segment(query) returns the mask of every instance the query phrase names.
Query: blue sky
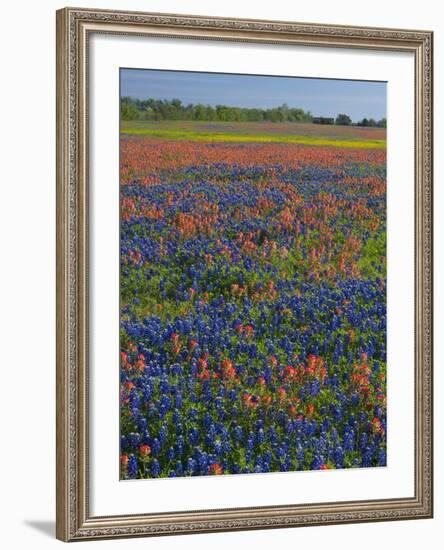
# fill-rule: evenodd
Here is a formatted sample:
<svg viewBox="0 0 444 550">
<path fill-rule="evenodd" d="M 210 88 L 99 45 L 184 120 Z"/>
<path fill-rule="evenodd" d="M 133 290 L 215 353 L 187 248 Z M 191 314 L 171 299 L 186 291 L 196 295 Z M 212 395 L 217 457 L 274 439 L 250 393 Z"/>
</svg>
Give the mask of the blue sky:
<svg viewBox="0 0 444 550">
<path fill-rule="evenodd" d="M 176 98 L 185 103 L 200 103 L 212 105 L 222 104 L 232 106 L 266 108 L 273 107 L 286 103 L 290 107 L 296 107 L 309 111 L 315 116 L 335 116 L 340 113 L 348 114 L 355 122 L 365 117 L 379 120 L 386 116 L 386 82 L 378 82 L 261 76 L 153 70 L 141 69 L 121 69 L 121 95 L 142 99 L 153 98 L 170 100 Z"/>
</svg>

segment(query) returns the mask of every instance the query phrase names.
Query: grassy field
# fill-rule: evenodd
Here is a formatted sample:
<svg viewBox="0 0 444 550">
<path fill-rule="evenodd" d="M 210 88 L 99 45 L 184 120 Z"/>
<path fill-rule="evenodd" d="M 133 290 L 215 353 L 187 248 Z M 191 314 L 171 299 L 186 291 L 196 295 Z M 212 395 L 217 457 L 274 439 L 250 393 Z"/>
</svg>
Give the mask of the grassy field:
<svg viewBox="0 0 444 550">
<path fill-rule="evenodd" d="M 319 125 L 303 123 L 219 122 L 179 121 L 122 121 L 121 130 L 123 134 L 131 134 L 169 140 L 182 140 L 202 142 L 265 143 L 289 143 L 293 144 L 327 146 L 359 148 L 373 148 L 384 149 L 386 145 L 386 130 L 382 128 L 368 128 L 327 125 Z"/>
</svg>

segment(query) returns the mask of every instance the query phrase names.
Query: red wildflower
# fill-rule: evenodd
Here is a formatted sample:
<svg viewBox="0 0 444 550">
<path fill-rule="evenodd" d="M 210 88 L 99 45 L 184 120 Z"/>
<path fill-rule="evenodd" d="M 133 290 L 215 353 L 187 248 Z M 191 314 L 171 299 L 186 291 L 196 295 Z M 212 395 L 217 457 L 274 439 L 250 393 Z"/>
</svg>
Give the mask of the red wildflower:
<svg viewBox="0 0 444 550">
<path fill-rule="evenodd" d="M 243 394 L 243 400 L 246 406 L 253 408 L 257 407 L 260 398 L 253 396 L 251 393 L 247 392 Z"/>
<path fill-rule="evenodd" d="M 379 433 L 383 433 L 384 431 L 384 429 L 380 420 L 376 417 L 372 420 L 372 428 L 374 432 Z"/>
<path fill-rule="evenodd" d="M 141 456 L 146 457 L 150 455 L 151 453 L 151 448 L 149 445 L 145 444 L 146 445 L 141 445 L 139 449 L 139 454 L 140 452 Z"/>
<path fill-rule="evenodd" d="M 259 386 L 260 385 L 264 387 L 266 386 L 266 381 L 264 377 L 262 376 L 261 375 L 258 379 Z"/>
<path fill-rule="evenodd" d="M 295 368 L 291 365 L 287 365 L 289 366 L 285 367 L 284 372 L 287 378 L 293 378 L 296 376 L 297 372 Z"/>
<path fill-rule="evenodd" d="M 263 396 L 261 402 L 266 406 L 270 405 L 272 401 L 272 398 L 270 394 L 267 394 Z"/>
<path fill-rule="evenodd" d="M 208 370 L 207 369 L 203 369 L 197 376 L 197 378 L 205 380 L 207 380 L 210 378 L 210 374 Z"/>
<path fill-rule="evenodd" d="M 224 360 L 223 358 L 221 365 L 223 370 L 227 370 L 232 368 L 233 366 L 232 361 L 226 358 Z"/>
<path fill-rule="evenodd" d="M 143 354 L 139 354 L 138 357 L 136 364 L 136 368 L 141 372 L 143 372 L 145 367 L 145 358 Z"/>
<path fill-rule="evenodd" d="M 209 470 L 210 474 L 213 475 L 220 475 L 223 473 L 223 469 L 221 465 L 218 463 L 214 463 L 210 465 Z"/>
<path fill-rule="evenodd" d="M 286 389 L 282 387 L 279 387 L 277 390 L 278 395 L 280 400 L 284 400 L 286 398 L 287 394 Z"/>
<path fill-rule="evenodd" d="M 198 344 L 197 340 L 193 339 L 192 338 L 189 342 L 189 346 L 188 346 L 191 353 L 194 349 L 195 349 Z"/>
</svg>

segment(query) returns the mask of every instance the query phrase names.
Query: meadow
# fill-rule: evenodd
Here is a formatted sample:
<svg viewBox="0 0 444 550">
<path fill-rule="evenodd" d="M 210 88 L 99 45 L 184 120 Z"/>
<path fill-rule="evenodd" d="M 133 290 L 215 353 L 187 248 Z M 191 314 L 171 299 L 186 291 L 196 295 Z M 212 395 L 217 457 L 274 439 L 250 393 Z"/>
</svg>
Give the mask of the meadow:
<svg viewBox="0 0 444 550">
<path fill-rule="evenodd" d="M 347 126 L 325 125 L 318 125 L 310 123 L 297 123 L 247 122 L 239 123 L 235 122 L 195 121 L 147 121 L 133 120 L 131 121 L 122 121 L 121 130 L 123 134 L 141 135 L 170 140 L 184 140 L 212 142 L 290 143 L 308 145 L 321 145 L 341 147 L 366 148 L 386 148 L 386 130 L 382 128 L 368 128 Z"/>
<path fill-rule="evenodd" d="M 386 156 L 385 129 L 330 126 L 294 123 L 146 122 L 122 121 L 120 143 L 120 302 L 120 367 L 121 479 L 132 479 L 386 466 Z"/>
</svg>

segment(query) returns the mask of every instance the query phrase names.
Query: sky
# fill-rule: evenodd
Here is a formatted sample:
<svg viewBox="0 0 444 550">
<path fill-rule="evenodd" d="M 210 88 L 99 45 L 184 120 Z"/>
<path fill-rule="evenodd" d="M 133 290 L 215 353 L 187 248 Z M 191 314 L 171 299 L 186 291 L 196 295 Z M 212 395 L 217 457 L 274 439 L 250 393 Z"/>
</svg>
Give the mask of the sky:
<svg viewBox="0 0 444 550">
<path fill-rule="evenodd" d="M 335 117 L 340 113 L 348 114 L 355 123 L 365 117 L 378 120 L 386 116 L 386 82 L 379 82 L 263 76 L 152 70 L 146 69 L 121 69 L 121 95 L 141 99 L 153 98 L 158 99 L 180 99 L 184 104 L 193 103 L 201 103 L 214 106 L 220 104 L 231 106 L 266 108 L 275 107 L 285 103 L 292 108 L 300 108 L 311 112 L 313 116 L 326 116 Z"/>
</svg>

